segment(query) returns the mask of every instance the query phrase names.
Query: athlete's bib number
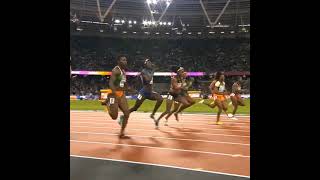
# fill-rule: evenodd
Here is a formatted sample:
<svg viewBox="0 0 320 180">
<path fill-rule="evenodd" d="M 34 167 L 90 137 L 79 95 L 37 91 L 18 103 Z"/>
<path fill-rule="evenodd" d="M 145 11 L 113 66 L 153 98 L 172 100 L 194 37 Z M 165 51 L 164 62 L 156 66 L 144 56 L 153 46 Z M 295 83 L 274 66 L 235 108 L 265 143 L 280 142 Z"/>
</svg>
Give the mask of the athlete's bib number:
<svg viewBox="0 0 320 180">
<path fill-rule="evenodd" d="M 125 84 L 126 80 L 121 80 L 120 83 L 120 87 L 124 87 L 124 82 Z"/>
<path fill-rule="evenodd" d="M 141 100 L 142 99 L 142 95 L 140 93 L 137 98 L 137 99 Z"/>
<path fill-rule="evenodd" d="M 114 104 L 115 102 L 115 98 L 110 98 L 109 100 L 109 104 Z"/>
</svg>

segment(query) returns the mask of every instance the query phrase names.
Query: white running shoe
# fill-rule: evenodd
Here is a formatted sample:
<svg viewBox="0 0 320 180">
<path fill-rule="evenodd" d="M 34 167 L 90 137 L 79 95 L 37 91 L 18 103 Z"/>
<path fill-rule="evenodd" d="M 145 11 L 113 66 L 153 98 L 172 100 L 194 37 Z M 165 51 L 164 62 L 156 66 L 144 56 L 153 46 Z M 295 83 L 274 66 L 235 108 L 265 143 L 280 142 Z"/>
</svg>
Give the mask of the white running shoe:
<svg viewBox="0 0 320 180">
<path fill-rule="evenodd" d="M 226 115 L 230 118 L 231 118 L 235 117 L 231 114 Z"/>
<path fill-rule="evenodd" d="M 239 120 L 235 117 L 230 118 L 233 120 Z"/>
</svg>

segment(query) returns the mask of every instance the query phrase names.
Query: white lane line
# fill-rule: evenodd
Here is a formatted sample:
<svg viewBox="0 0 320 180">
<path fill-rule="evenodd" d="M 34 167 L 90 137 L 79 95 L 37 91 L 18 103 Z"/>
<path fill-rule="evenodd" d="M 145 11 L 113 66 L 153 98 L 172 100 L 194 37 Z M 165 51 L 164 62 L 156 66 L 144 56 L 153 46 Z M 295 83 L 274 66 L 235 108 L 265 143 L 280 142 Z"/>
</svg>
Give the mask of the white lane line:
<svg viewBox="0 0 320 180">
<path fill-rule="evenodd" d="M 200 134 L 216 136 L 222 136 L 233 137 L 237 137 L 250 138 L 250 136 L 235 135 L 223 134 L 217 134 L 207 133 L 191 132 L 184 132 L 174 131 L 170 131 L 166 130 L 165 132 L 184 133 L 182 134 Z M 120 130 L 120 128 L 114 128 L 113 126 L 113 128 L 97 126 L 71 126 L 69 127 L 74 127 L 78 128 L 76 127 L 85 128 L 100 128 L 109 129 Z M 156 131 L 159 132 L 159 130 L 155 130 L 141 129 L 135 129 L 129 128 L 130 132 L 132 130 L 137 131 L 141 131 L 139 132 L 146 131 L 154 131 L 152 132 Z"/>
<path fill-rule="evenodd" d="M 197 127 L 197 128 L 189 126 L 184 126 L 180 124 L 177 125 L 181 125 L 181 127 L 171 126 L 171 123 L 169 127 L 168 125 L 168 127 L 180 128 L 182 130 L 186 130 L 186 131 L 190 129 L 193 130 L 207 130 L 218 131 L 237 132 L 250 133 L 250 131 L 242 130 L 236 130 L 224 129 L 208 128 Z M 137 125 L 139 126 L 143 126 L 150 127 L 146 125 Z M 114 122 L 114 121 L 110 121 L 112 125 Z M 75 122 L 71 122 L 72 125 Z M 151 125 L 150 125 L 151 128 L 153 126 Z M 99 125 L 98 127 L 100 127 Z"/>
<path fill-rule="evenodd" d="M 80 122 L 77 118 L 77 120 L 72 120 L 71 123 L 84 123 L 101 124 L 107 124 L 109 122 L 113 122 L 113 120 L 106 120 L 102 122 L 97 122 L 91 121 L 89 120 L 91 119 L 85 119 L 90 121 L 82 121 L 81 119 Z M 194 123 L 188 123 L 184 122 L 180 123 L 175 123 L 167 122 L 170 123 L 172 125 L 177 125 L 179 124 L 193 126 L 193 125 L 198 126 L 211 126 L 208 124 L 203 124 L 205 123 L 200 124 Z M 142 124 L 149 125 L 149 126 L 153 124 L 153 121 L 149 120 L 150 121 L 130 121 L 130 119 L 128 120 L 131 122 Z M 242 128 L 242 127 L 249 128 L 251 127 L 247 125 L 242 126 L 240 125 L 234 125 L 234 123 L 230 124 L 225 123 L 225 125 L 229 125 L 233 127 L 237 127 Z M 212 123 L 214 123 L 213 120 Z"/>
<path fill-rule="evenodd" d="M 90 114 L 94 113 L 99 114 L 106 114 L 106 112 L 102 110 L 103 111 L 81 111 L 73 110 L 69 112 L 72 114 L 86 114 L 86 113 Z M 180 115 L 184 116 L 182 115 L 192 116 L 196 115 L 197 116 L 217 116 L 217 114 L 209 113 L 186 113 L 186 112 Z M 250 117 L 250 115 L 244 114 L 236 114 L 237 117 Z M 135 112 L 135 114 L 150 114 L 151 112 L 146 113 L 140 112 Z M 224 114 L 222 114 L 221 117 L 228 117 Z M 163 113 L 161 112 L 157 112 L 156 115 Z"/>
<path fill-rule="evenodd" d="M 91 117 L 108 117 L 109 115 L 108 113 L 100 114 L 84 113 L 85 114 L 71 113 L 70 116 L 75 116 L 86 117 L 90 116 Z M 140 113 L 138 114 L 131 114 L 132 117 L 144 118 L 149 117 L 149 114 L 145 113 Z M 195 117 L 193 116 L 204 118 L 212 118 L 217 116 L 215 115 L 204 115 L 194 114 L 191 116 Z M 250 123 L 250 117 L 239 116 L 235 116 L 239 119 L 248 123 Z M 193 118 L 191 117 L 187 117 L 192 115 L 188 114 L 189 115 L 181 115 L 179 114 L 180 117 L 183 117 L 189 120 L 189 118 Z M 230 118 L 225 115 L 221 115 L 222 118 L 225 118 L 230 121 L 234 121 L 235 120 L 230 120 Z M 160 116 L 160 114 L 155 114 L 155 116 Z M 122 112 L 119 112 L 119 114 L 122 114 Z"/>
<path fill-rule="evenodd" d="M 156 136 L 146 136 L 136 135 L 126 134 L 131 137 L 146 138 L 162 139 L 171 140 L 184 141 L 201 142 L 211 143 L 226 144 L 237 145 L 246 146 L 250 146 L 250 144 L 236 143 L 229 142 L 217 141 L 202 140 L 196 139 L 177 138 L 172 138 Z M 119 134 L 113 133 L 108 133 L 92 132 L 76 131 L 72 131 L 69 133 L 80 134 L 98 135 L 101 135 L 114 136 Z"/>
<path fill-rule="evenodd" d="M 70 139 L 70 142 L 78 143 L 93 144 L 113 145 L 118 146 L 126 146 L 130 147 L 145 148 L 154 149 L 167 150 L 172 151 L 187 152 L 196 153 L 205 154 L 214 155 L 227 156 L 235 158 L 239 157 L 240 158 L 250 158 L 250 156 L 247 156 L 239 154 L 235 154 L 219 153 L 213 152 L 201 151 L 191 150 L 179 149 L 173 148 L 155 147 L 149 146 L 137 145 L 123 144 L 115 143 L 111 143 L 95 141 L 85 141 Z"/>
<path fill-rule="evenodd" d="M 137 164 L 141 164 L 145 165 L 156 166 L 170 168 L 186 170 L 201 172 L 203 172 L 213 174 L 217 174 L 231 176 L 247 178 L 250 178 L 250 176 L 247 176 L 235 174 L 226 173 L 214 171 L 201 170 L 197 169 L 187 168 L 175 166 L 166 165 L 158 164 L 149 163 L 139 162 L 123 160 L 114 159 L 106 158 L 102 158 L 90 156 L 85 156 L 73 154 L 70 154 L 71 157 L 77 158 L 92 159 L 99 160 L 110 161 L 121 162 Z"/>
<path fill-rule="evenodd" d="M 79 125 L 85 124 L 90 125 L 107 125 L 114 124 L 114 121 L 111 121 L 102 123 L 84 122 L 72 122 L 69 124 L 74 125 L 81 124 Z M 182 124 L 170 124 L 170 126 L 173 125 L 178 125 L 178 126 L 180 125 L 181 127 L 174 127 L 177 128 L 181 128 L 182 130 L 184 129 L 188 130 L 189 129 L 200 130 L 198 129 L 207 130 L 216 130 L 212 128 L 192 127 L 194 126 L 186 126 Z M 153 126 L 150 121 L 150 125 L 146 124 L 134 124 L 134 126 L 145 127 L 154 128 L 154 124 Z M 127 126 L 128 126 L 130 129 L 133 124 L 130 123 L 129 125 L 129 122 Z M 229 131 L 228 129 L 224 129 L 225 131 Z M 231 126 L 234 127 L 236 126 Z M 244 131 L 247 132 L 249 131 Z M 101 127 L 103 126 L 99 126 Z M 247 128 L 246 130 L 248 130 Z"/>
<path fill-rule="evenodd" d="M 84 121 L 88 120 L 96 122 L 104 122 L 107 120 L 111 120 L 111 118 L 109 117 L 98 117 L 84 116 L 82 117 L 78 116 L 74 116 L 69 119 L 79 121 Z M 210 121 L 210 122 L 214 122 L 217 120 L 208 118 L 207 119 L 195 120 L 189 120 L 183 119 L 180 121 L 186 124 L 199 125 L 207 125 L 206 123 Z M 134 122 L 149 122 L 153 121 L 153 119 L 149 118 L 130 117 L 129 119 Z M 222 119 L 221 121 L 232 124 L 241 124 L 243 125 L 250 126 L 250 122 L 240 122 L 239 120 L 235 120 L 231 121 Z M 168 120 L 170 121 L 175 122 L 175 120 L 171 119 Z M 164 119 L 161 120 L 164 121 Z"/>
<path fill-rule="evenodd" d="M 197 127 L 196 128 L 192 126 L 184 126 L 184 124 L 183 123 L 179 123 L 171 124 L 171 122 L 169 127 L 175 127 L 170 125 L 177 125 L 182 127 L 177 127 L 175 128 L 187 129 L 185 130 L 193 128 L 197 130 L 209 130 L 220 131 L 241 132 L 250 133 L 250 128 L 247 130 L 236 130 L 226 129 L 222 129 L 212 128 L 217 126 L 213 126 L 211 125 L 213 124 L 207 124 L 207 126 L 211 126 L 213 127 L 209 128 Z M 134 124 L 140 126 L 152 127 L 153 126 L 154 128 L 153 122 L 149 121 L 149 122 L 142 123 L 140 121 L 139 124 Z M 78 122 L 78 120 L 73 120 L 69 123 L 73 124 L 71 123 L 95 123 L 94 121 Z M 106 120 L 102 122 L 105 123 L 114 123 L 115 120 Z M 131 120 L 130 122 L 132 122 Z M 226 123 L 225 125 L 227 125 Z M 234 127 L 233 125 L 232 127 Z"/>
</svg>

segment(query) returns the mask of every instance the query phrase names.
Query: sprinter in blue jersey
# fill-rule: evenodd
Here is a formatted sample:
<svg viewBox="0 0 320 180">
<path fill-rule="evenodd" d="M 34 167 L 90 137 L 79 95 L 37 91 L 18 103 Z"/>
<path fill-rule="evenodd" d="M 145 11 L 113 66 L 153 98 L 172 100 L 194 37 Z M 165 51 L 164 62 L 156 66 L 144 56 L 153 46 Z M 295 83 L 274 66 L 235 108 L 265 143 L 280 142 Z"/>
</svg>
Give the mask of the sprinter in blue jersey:
<svg viewBox="0 0 320 180">
<path fill-rule="evenodd" d="M 155 117 L 154 116 L 157 111 L 161 105 L 163 101 L 163 99 L 161 95 L 153 90 L 153 81 L 154 71 L 152 62 L 148 59 L 146 59 L 144 63 L 144 67 L 141 72 L 140 77 L 143 88 L 140 90 L 136 101 L 134 107 L 130 108 L 129 112 L 131 113 L 132 112 L 137 111 L 144 101 L 146 99 L 153 100 L 151 101 L 156 101 L 156 103 L 152 113 L 150 116 L 154 121 L 156 123 Z"/>
</svg>

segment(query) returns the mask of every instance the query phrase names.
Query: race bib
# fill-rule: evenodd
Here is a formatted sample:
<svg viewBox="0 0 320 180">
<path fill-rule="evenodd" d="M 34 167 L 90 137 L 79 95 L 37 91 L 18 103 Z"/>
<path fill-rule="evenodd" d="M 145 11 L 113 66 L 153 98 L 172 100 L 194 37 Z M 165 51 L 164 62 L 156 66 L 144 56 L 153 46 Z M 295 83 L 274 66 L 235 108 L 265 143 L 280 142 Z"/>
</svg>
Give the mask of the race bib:
<svg viewBox="0 0 320 180">
<path fill-rule="evenodd" d="M 109 104 L 114 104 L 115 102 L 115 98 L 110 98 L 109 100 Z"/>
<path fill-rule="evenodd" d="M 127 81 L 125 80 L 121 80 L 120 83 L 119 87 L 120 85 L 120 87 L 124 87 L 125 82 Z"/>
<path fill-rule="evenodd" d="M 219 88 L 219 92 L 224 92 L 225 90 L 225 86 L 220 86 Z"/>
<path fill-rule="evenodd" d="M 137 99 L 141 100 L 142 99 L 142 95 L 140 93 L 137 98 Z"/>
</svg>

